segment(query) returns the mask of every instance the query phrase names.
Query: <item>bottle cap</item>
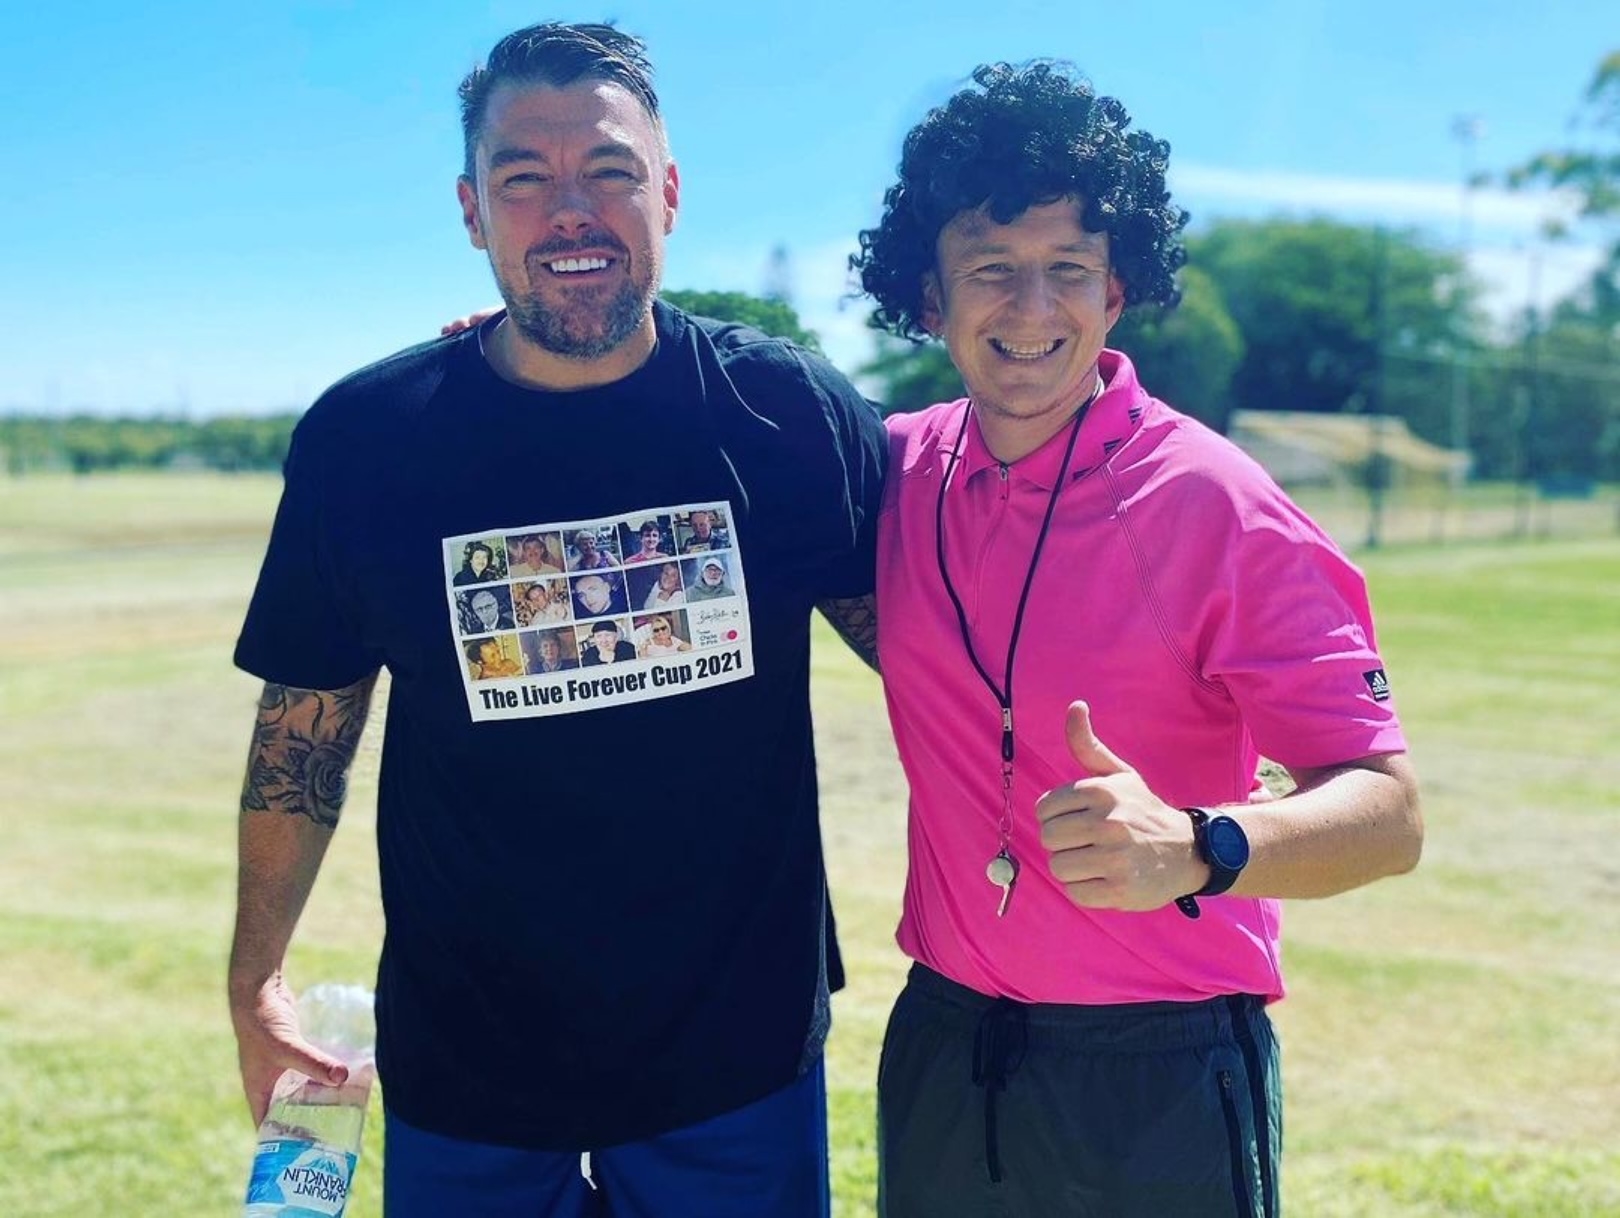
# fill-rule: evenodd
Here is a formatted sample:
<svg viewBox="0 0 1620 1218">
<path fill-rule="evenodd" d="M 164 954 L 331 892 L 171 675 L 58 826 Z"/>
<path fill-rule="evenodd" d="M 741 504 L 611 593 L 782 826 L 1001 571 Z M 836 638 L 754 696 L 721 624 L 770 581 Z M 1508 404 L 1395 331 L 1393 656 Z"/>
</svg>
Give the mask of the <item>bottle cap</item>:
<svg viewBox="0 0 1620 1218">
<path fill-rule="evenodd" d="M 374 1058 L 375 1033 L 374 1000 L 371 990 L 359 985 L 324 982 L 309 987 L 298 999 L 298 1013 L 302 1034 L 309 1041 L 352 1067 Z"/>
</svg>

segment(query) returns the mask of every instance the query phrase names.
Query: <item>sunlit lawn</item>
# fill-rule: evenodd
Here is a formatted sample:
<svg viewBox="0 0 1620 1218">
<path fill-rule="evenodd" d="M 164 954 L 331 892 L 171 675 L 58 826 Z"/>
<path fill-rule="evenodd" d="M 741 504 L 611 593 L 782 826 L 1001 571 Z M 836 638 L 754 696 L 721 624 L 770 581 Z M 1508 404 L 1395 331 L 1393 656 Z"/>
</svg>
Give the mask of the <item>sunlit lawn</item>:
<svg viewBox="0 0 1620 1218">
<path fill-rule="evenodd" d="M 1328 902 L 1290 905 L 1286 939 L 1291 996 L 1276 1012 L 1285 1045 L 1288 1104 L 1286 1198 L 1292 1215 L 1620 1215 L 1620 747 L 1620 540 L 1596 539 L 1393 549 L 1366 556 L 1397 696 L 1427 786 L 1428 850 L 1417 874 Z M 276 494 L 275 479 L 200 477 L 0 480 L 0 1161 L 0 1215 L 228 1216 L 238 1209 L 253 1138 L 238 1090 L 221 986 L 232 902 L 234 803 L 256 687 L 229 667 L 229 652 Z M 903 870 L 903 797 L 875 681 L 825 636 L 818 639 L 816 701 L 830 866 L 851 985 L 836 1001 L 830 1068 L 837 1213 L 869 1215 L 873 1188 L 872 1084 L 882 1024 L 905 967 L 891 939 Z M 368 979 L 380 935 L 371 834 L 376 738 L 371 736 L 347 814 L 294 948 L 293 980 Z M 379 1213 L 380 1122 L 372 1121 L 352 1218 Z"/>
</svg>

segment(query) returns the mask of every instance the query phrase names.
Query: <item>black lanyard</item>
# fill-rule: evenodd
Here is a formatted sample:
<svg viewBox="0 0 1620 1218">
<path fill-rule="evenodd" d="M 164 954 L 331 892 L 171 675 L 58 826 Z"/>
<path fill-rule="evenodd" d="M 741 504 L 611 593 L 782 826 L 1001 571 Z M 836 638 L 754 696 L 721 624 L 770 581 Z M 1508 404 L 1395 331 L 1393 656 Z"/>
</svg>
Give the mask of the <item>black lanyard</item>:
<svg viewBox="0 0 1620 1218">
<path fill-rule="evenodd" d="M 1013 689 L 1014 663 L 1024 616 L 1033 581 L 1059 497 L 1067 477 L 1068 468 L 1086 410 L 1097 397 L 1102 387 L 1100 377 L 1091 394 L 1076 411 L 1060 469 L 1057 473 L 1036 541 L 1017 606 L 1008 647 L 1003 685 L 998 685 L 977 656 L 964 607 L 951 581 L 947 566 L 944 533 L 944 510 L 947 487 L 962 455 L 962 445 L 971 415 L 971 402 L 966 409 L 939 492 L 936 508 L 936 554 L 941 580 L 955 611 L 966 652 L 976 671 L 999 705 L 1002 719 L 1001 753 L 1005 772 L 1009 772 L 1015 753 L 1013 725 Z"/>
</svg>

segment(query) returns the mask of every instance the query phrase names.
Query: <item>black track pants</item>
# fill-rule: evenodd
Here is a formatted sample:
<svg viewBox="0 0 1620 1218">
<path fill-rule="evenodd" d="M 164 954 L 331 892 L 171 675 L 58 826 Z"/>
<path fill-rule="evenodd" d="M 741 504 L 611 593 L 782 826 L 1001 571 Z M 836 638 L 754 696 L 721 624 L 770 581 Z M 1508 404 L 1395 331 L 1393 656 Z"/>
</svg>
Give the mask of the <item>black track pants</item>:
<svg viewBox="0 0 1620 1218">
<path fill-rule="evenodd" d="M 1259 998 L 1235 996 L 1194 1003 L 1150 1003 L 1094 1007 L 1018 1003 L 987 998 L 916 965 L 891 1017 L 882 1053 L 878 1088 L 880 1218 L 1279 1218 L 1277 1163 L 1281 1147 L 1281 1089 L 1276 1038 Z"/>
</svg>

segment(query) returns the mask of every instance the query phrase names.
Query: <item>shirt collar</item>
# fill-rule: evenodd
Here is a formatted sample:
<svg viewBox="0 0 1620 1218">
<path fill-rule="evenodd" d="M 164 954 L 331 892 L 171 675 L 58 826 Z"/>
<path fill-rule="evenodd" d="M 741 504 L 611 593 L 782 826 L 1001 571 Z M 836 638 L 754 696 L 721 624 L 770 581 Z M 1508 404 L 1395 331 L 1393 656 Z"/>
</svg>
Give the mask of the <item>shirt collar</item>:
<svg viewBox="0 0 1620 1218">
<path fill-rule="evenodd" d="M 1098 368 L 1106 387 L 1088 407 L 1068 467 L 1071 478 L 1080 478 L 1099 469 L 1140 425 L 1148 396 L 1138 384 L 1131 362 L 1122 352 L 1104 349 L 1099 355 Z M 1049 491 L 1059 475 L 1070 435 L 1067 424 L 1038 449 L 1008 466 L 1009 474 Z M 985 444 L 976 413 L 967 424 L 958 476 L 966 478 L 1001 465 Z M 942 468 L 951 458 L 950 443 L 961 428 L 961 415 L 954 412 L 943 433 L 940 453 Z"/>
</svg>

